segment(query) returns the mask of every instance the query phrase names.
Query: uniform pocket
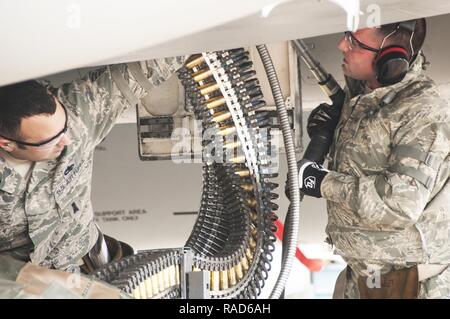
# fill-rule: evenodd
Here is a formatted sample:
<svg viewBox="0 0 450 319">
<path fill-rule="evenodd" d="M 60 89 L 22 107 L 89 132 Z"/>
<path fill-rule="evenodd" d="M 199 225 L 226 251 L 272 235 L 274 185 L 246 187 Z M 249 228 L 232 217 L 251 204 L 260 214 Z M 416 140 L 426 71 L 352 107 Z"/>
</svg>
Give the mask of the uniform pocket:
<svg viewBox="0 0 450 319">
<path fill-rule="evenodd" d="M 0 216 L 6 215 L 4 216 L 11 215 L 12 210 L 15 206 L 19 198 L 18 196 L 5 192 L 0 190 Z"/>
<path fill-rule="evenodd" d="M 390 135 L 382 123 L 382 119 L 375 116 L 366 116 L 361 118 L 359 123 L 355 129 L 353 136 L 345 146 L 345 151 L 346 157 L 350 162 L 354 162 L 359 169 L 366 174 L 369 174 L 374 171 L 377 171 L 385 167 L 390 151 L 390 143 L 391 145 Z"/>
<path fill-rule="evenodd" d="M 83 207 L 83 192 L 72 192 L 59 197 L 55 197 L 56 202 L 59 215 L 61 219 L 66 220 L 79 220 Z"/>
<path fill-rule="evenodd" d="M 13 194 L 0 190 L 0 238 L 9 237 L 12 233 L 16 232 L 18 227 L 21 228 L 25 228 L 26 223 L 26 217 L 24 213 L 22 194 L 19 195 Z"/>
<path fill-rule="evenodd" d="M 22 177 L 17 173 L 9 168 L 5 167 L 2 172 L 0 169 L 0 224 L 7 224 L 13 217 L 13 211 L 19 200 L 23 197 L 23 193 L 25 188 Z"/>
<path fill-rule="evenodd" d="M 87 182 L 89 178 L 86 176 L 90 176 L 88 169 L 89 165 L 87 161 L 68 160 L 66 163 L 59 168 L 53 187 L 53 193 L 57 204 L 60 217 L 64 219 L 71 218 L 78 218 L 79 214 L 83 207 L 82 207 L 89 199 L 87 192 L 88 186 Z"/>
</svg>

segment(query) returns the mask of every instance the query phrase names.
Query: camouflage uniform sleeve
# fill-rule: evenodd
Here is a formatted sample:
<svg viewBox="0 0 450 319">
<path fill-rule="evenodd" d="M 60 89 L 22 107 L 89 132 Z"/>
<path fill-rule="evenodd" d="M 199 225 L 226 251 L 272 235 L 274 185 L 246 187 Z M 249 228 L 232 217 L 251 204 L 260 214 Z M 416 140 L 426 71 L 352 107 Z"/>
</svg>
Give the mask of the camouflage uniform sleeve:
<svg viewBox="0 0 450 319">
<path fill-rule="evenodd" d="M 0 256 L 0 299 L 53 299 L 57 298 L 62 299 L 79 299 L 83 298 L 90 299 L 115 299 L 119 298 L 124 299 L 131 299 L 131 297 L 117 288 L 108 284 L 79 273 L 70 273 L 46 268 L 29 263 L 21 262 L 6 254 L 4 254 Z"/>
<path fill-rule="evenodd" d="M 111 71 L 111 66 L 105 66 L 90 73 L 80 80 L 67 83 L 60 87 L 57 91 L 57 96 L 62 102 L 66 101 L 71 106 L 74 113 L 81 117 L 94 141 L 94 145 L 98 144 L 110 131 L 118 118 L 131 105 L 123 95 L 112 78 Z M 148 93 L 148 90 L 159 85 L 172 76 L 183 64 L 187 57 L 185 56 L 167 58 L 150 60 L 139 63 L 142 73 L 148 81 L 147 86 L 144 88 L 135 78 L 130 70 L 129 64 L 124 64 L 116 65 L 131 91 L 138 99 Z"/>
<path fill-rule="evenodd" d="M 20 271 L 26 264 L 26 263 L 18 260 L 14 258 L 7 254 L 0 254 L 0 299 L 25 298 L 32 298 L 23 291 L 23 286 L 15 281 Z"/>
<path fill-rule="evenodd" d="M 332 171 L 324 179 L 321 186 L 322 195 L 325 199 L 339 204 L 358 215 L 364 223 L 372 225 L 406 228 L 416 223 L 430 199 L 437 193 L 443 184 L 436 182 L 439 171 L 450 150 L 450 113 L 442 108 L 436 112 L 430 112 L 426 103 L 421 105 L 423 111 L 418 113 L 406 124 L 395 131 L 393 142 L 386 169 L 377 174 L 359 177 Z M 430 156 L 432 161 L 418 160 L 420 154 Z M 407 152 L 395 152 L 400 149 L 407 150 Z"/>
</svg>

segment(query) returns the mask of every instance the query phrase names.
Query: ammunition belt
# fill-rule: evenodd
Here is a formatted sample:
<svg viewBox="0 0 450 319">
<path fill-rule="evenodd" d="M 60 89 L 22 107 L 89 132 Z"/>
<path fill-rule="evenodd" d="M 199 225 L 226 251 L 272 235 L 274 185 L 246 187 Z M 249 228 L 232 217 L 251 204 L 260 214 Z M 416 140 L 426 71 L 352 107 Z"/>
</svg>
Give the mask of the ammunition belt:
<svg viewBox="0 0 450 319">
<path fill-rule="evenodd" d="M 270 181 L 277 176 L 271 162 L 272 149 L 268 114 L 263 111 L 265 104 L 259 82 L 256 78 L 248 52 L 241 48 L 231 50 L 206 53 L 192 57 L 178 73 L 179 78 L 183 84 L 187 100 L 193 107 L 197 119 L 202 121 L 203 132 L 212 139 L 203 138 L 202 145 L 204 150 L 203 189 L 198 217 L 186 245 L 193 253 L 191 271 L 207 270 L 210 275 L 210 298 L 257 298 L 268 277 L 273 257 L 276 228 L 273 223 L 277 218 L 275 213 L 279 206 L 272 201 L 278 197 L 273 191 L 278 185 Z M 180 298 L 182 281 L 180 273 L 183 260 L 183 249 L 143 251 L 96 271 L 95 276 L 120 288 L 137 298 Z"/>
</svg>

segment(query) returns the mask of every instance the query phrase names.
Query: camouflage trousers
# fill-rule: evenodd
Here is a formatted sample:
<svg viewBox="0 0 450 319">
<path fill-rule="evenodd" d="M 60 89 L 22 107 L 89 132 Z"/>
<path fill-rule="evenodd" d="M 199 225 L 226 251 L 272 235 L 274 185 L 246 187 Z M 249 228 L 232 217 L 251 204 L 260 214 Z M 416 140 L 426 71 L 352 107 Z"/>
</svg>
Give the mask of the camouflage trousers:
<svg viewBox="0 0 450 319">
<path fill-rule="evenodd" d="M 429 278 L 420 282 L 418 299 L 450 299 L 450 267 L 449 267 L 437 275 Z M 359 299 L 360 295 L 358 289 L 358 275 L 348 267 L 342 271 L 337 280 L 334 295 L 333 293 L 333 298 L 338 299 Z"/>
</svg>

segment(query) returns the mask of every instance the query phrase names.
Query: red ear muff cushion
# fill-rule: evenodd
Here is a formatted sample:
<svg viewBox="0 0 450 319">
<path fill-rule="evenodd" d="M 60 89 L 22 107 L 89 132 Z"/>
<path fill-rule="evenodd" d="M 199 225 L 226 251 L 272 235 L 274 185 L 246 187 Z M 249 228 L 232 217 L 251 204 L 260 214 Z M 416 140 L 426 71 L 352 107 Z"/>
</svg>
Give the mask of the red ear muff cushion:
<svg viewBox="0 0 450 319">
<path fill-rule="evenodd" d="M 382 85 L 388 85 L 396 83 L 402 80 L 406 74 L 409 68 L 409 58 L 407 50 L 401 47 L 397 46 L 390 46 L 392 47 L 387 47 L 381 50 L 376 59 L 376 63 L 377 79 Z"/>
<path fill-rule="evenodd" d="M 390 47 L 383 48 L 378 55 L 378 60 L 384 57 L 389 54 L 393 54 L 396 53 L 403 56 L 408 60 L 409 60 L 409 56 L 407 51 L 405 48 L 397 46 L 388 46 Z"/>
</svg>

